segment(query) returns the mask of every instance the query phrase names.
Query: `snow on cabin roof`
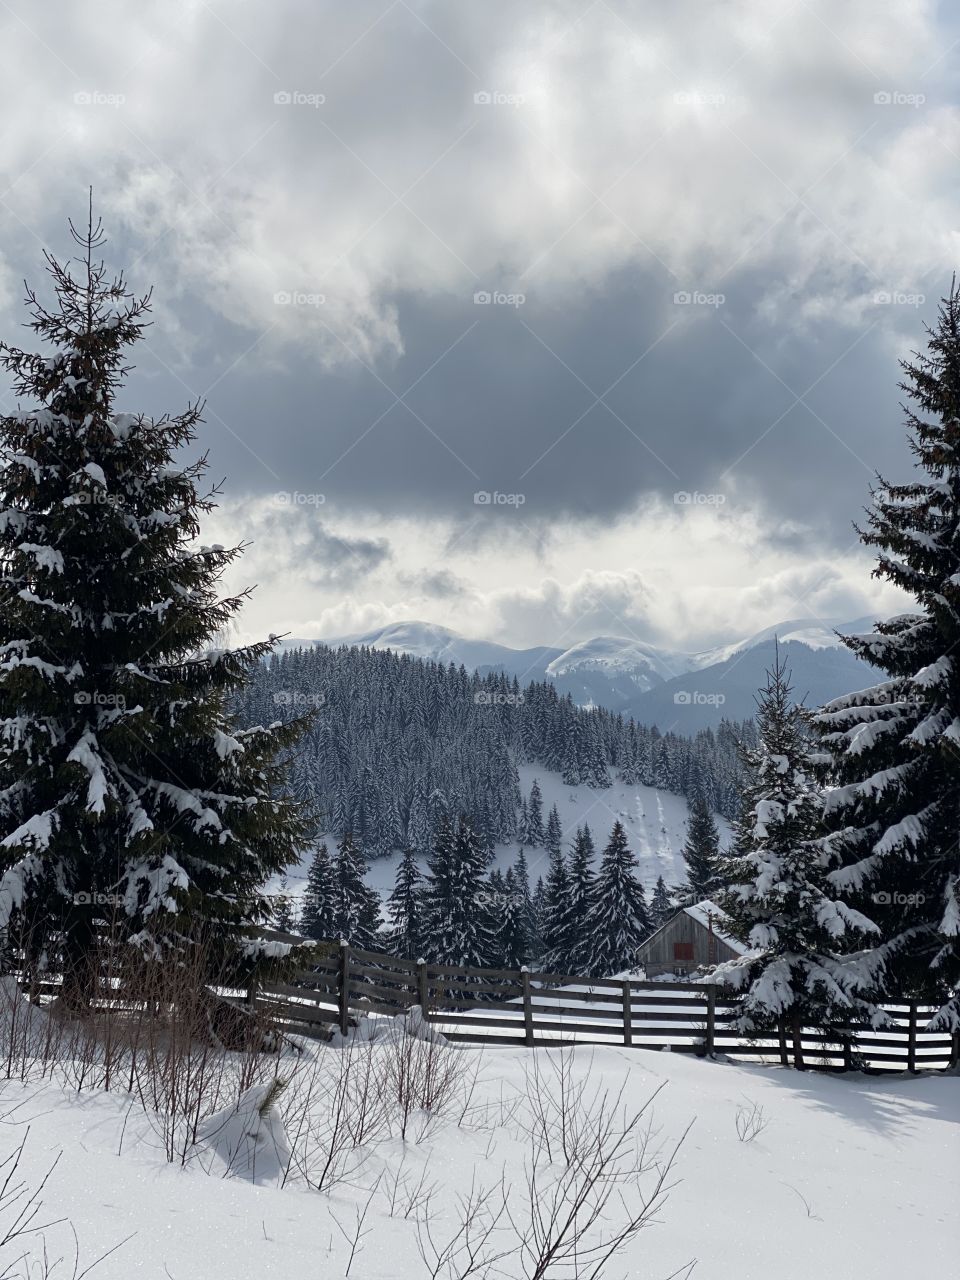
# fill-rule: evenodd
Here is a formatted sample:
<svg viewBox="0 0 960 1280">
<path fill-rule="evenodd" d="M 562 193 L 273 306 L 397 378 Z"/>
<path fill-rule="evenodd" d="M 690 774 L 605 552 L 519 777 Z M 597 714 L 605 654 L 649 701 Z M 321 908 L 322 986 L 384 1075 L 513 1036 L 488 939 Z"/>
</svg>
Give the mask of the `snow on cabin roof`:
<svg viewBox="0 0 960 1280">
<path fill-rule="evenodd" d="M 729 918 L 722 909 L 709 899 L 705 899 L 698 903 L 681 908 L 683 912 L 690 916 L 705 928 L 711 928 L 711 918 L 713 934 L 722 941 L 739 955 L 746 955 L 749 949 L 725 931 L 722 924 Z"/>
</svg>

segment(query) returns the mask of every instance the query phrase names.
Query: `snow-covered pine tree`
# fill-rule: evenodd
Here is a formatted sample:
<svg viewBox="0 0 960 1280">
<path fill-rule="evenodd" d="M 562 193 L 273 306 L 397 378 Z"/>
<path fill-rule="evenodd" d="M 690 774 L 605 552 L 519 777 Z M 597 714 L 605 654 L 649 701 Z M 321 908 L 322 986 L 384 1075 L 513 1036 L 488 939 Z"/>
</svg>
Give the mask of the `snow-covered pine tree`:
<svg viewBox="0 0 960 1280">
<path fill-rule="evenodd" d="M 592 941 L 589 935 L 587 922 L 593 905 L 595 884 L 593 865 L 595 850 L 589 826 L 577 827 L 568 867 L 569 896 L 570 948 L 568 954 L 569 972 L 574 974 L 587 973 L 591 959 Z"/>
<path fill-rule="evenodd" d="M 159 420 L 118 410 L 128 348 L 142 338 L 151 295 L 135 296 L 95 258 L 105 238 L 92 216 L 85 231 L 70 228 L 82 256 L 65 264 L 46 256 L 55 299 L 50 309 L 28 288 L 29 326 L 49 348 L 48 356 L 0 346 L 0 360 L 30 408 L 0 417 L 0 927 L 14 931 L 34 955 L 62 953 L 65 1000 L 86 1001 L 101 895 L 107 895 L 114 934 L 155 959 L 200 938 L 218 963 L 247 973 L 264 955 L 250 932 L 271 915 L 263 884 L 297 858 L 309 825 L 288 796 L 278 756 L 300 738 L 302 723 L 237 731 L 231 722 L 230 703 L 273 642 L 231 650 L 215 647 L 248 594 L 220 597 L 218 579 L 244 548 L 196 545 L 201 517 L 212 509 L 218 489 L 199 490 L 207 461 L 181 462 L 201 423 L 201 405 Z"/>
<path fill-rule="evenodd" d="M 289 933 L 294 933 L 296 929 L 296 920 L 293 908 L 293 900 L 290 894 L 287 878 L 284 876 L 281 882 L 280 891 L 275 902 L 272 918 L 272 926 L 280 932 Z"/>
<path fill-rule="evenodd" d="M 548 818 L 545 836 L 545 846 L 551 854 L 559 854 L 562 846 L 562 827 L 556 803 L 551 808 Z"/>
<path fill-rule="evenodd" d="M 549 866 L 545 884 L 545 902 L 543 928 L 543 965 L 546 970 L 561 973 L 575 972 L 571 967 L 575 961 L 578 922 L 572 914 L 570 884 L 566 863 L 562 850 L 550 853 Z"/>
<path fill-rule="evenodd" d="M 532 931 L 531 927 L 532 907 L 528 882 L 525 888 L 519 884 L 514 868 L 509 868 L 504 878 L 503 895 L 496 904 L 497 918 L 498 965 L 509 970 L 518 970 L 529 962 L 531 955 Z"/>
<path fill-rule="evenodd" d="M 584 935 L 588 950 L 587 973 L 592 976 L 607 976 L 637 966 L 637 948 L 652 931 L 643 887 L 636 874 L 637 862 L 627 843 L 627 837 L 621 823 L 616 821 L 602 856 L 593 889 L 593 901 L 585 923 Z"/>
<path fill-rule="evenodd" d="M 334 928 L 337 938 L 345 940 L 355 947 L 367 950 L 379 950 L 380 911 L 379 894 L 366 885 L 367 862 L 350 832 L 340 842 L 334 866 L 336 890 Z"/>
<path fill-rule="evenodd" d="M 534 779 L 531 788 L 527 809 L 527 843 L 534 847 L 541 847 L 544 843 L 545 837 L 542 813 L 542 794 L 538 781 Z"/>
<path fill-rule="evenodd" d="M 657 930 L 675 914 L 676 908 L 661 874 L 657 880 L 653 895 L 652 895 L 649 908 L 652 927 Z"/>
<path fill-rule="evenodd" d="M 927 350 L 902 363 L 909 443 L 920 476 L 910 483 L 880 485 L 873 490 L 867 529 L 858 529 L 862 542 L 879 550 L 875 574 L 916 599 L 918 610 L 876 624 L 875 633 L 841 638 L 852 651 L 886 673 L 882 683 L 828 704 L 816 717 L 840 785 L 825 798 L 831 848 L 842 864 L 831 871 L 831 882 L 879 925 L 882 937 L 865 961 L 869 982 L 896 998 L 915 997 L 939 1005 L 930 1028 L 960 1033 L 960 723 L 960 575 L 956 559 L 960 541 L 960 290 L 955 277 L 928 337 Z"/>
<path fill-rule="evenodd" d="M 394 890 L 387 902 L 387 915 L 389 923 L 388 946 L 391 954 L 414 961 L 420 957 L 423 943 L 423 880 L 413 849 L 408 847 L 403 852 L 397 871 Z"/>
<path fill-rule="evenodd" d="M 702 796 L 698 795 L 694 800 L 688 822 L 686 843 L 682 851 L 686 869 L 686 879 L 672 891 L 679 906 L 689 906 L 711 897 L 721 886 L 719 846 L 719 834 L 715 821 Z"/>
<path fill-rule="evenodd" d="M 306 888 L 303 899 L 300 922 L 300 928 L 304 936 L 315 940 L 338 941 L 337 920 L 338 886 L 336 872 L 325 843 L 321 844 L 314 853 L 308 872 Z"/>
<path fill-rule="evenodd" d="M 830 857 L 821 838 L 822 792 L 817 777 L 818 750 L 811 738 L 808 712 L 793 701 L 785 663 L 778 653 L 757 700 L 758 749 L 746 753 L 750 783 L 743 796 L 743 814 L 734 851 L 724 864 L 724 878 L 729 887 L 718 897 L 728 916 L 723 928 L 749 948 L 751 953 L 720 965 L 713 976 L 742 993 L 736 1020 L 740 1030 L 749 1035 L 770 1031 L 781 1023 L 791 1029 L 795 1067 L 803 1068 L 802 1028 L 817 1027 L 839 1043 L 851 1042 L 847 1024 L 866 1021 L 872 1010 L 855 992 L 861 975 L 854 947 L 876 929 L 871 921 L 842 902 L 828 876 Z"/>
<path fill-rule="evenodd" d="M 486 859 L 475 832 L 465 818 L 461 816 L 455 833 L 446 820 L 441 824 L 428 865 L 425 898 L 425 935 L 423 949 L 425 958 L 435 963 L 484 967 L 497 952 L 487 904 L 484 877 Z"/>
</svg>

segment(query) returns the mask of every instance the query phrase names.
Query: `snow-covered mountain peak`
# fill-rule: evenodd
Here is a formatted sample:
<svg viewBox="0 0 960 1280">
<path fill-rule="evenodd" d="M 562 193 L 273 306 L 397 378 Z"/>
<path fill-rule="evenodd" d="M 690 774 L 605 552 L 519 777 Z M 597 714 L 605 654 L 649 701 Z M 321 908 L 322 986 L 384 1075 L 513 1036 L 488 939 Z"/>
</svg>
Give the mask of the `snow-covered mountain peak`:
<svg viewBox="0 0 960 1280">
<path fill-rule="evenodd" d="M 651 675 L 661 680 L 669 679 L 689 668 L 689 657 L 662 650 L 641 641 L 619 637 L 603 636 L 575 644 L 547 665 L 546 675 L 555 678 L 577 671 L 601 671 L 609 675 L 626 675 L 643 688 L 650 688 Z"/>
</svg>

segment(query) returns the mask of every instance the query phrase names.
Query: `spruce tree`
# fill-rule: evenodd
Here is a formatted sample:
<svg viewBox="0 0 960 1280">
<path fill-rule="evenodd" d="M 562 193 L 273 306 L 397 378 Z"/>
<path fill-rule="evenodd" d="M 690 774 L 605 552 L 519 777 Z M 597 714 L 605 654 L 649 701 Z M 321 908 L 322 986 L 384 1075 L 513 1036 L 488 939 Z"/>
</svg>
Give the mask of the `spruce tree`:
<svg viewBox="0 0 960 1280">
<path fill-rule="evenodd" d="M 637 963 L 637 950 L 652 929 L 642 884 L 636 876 L 637 860 L 628 847 L 626 833 L 618 820 L 614 825 L 607 845 L 602 855 L 593 891 L 593 902 L 585 922 L 584 935 L 588 950 L 586 972 L 592 976 L 606 976 L 635 967 Z"/>
<path fill-rule="evenodd" d="M 287 878 L 283 877 L 281 883 L 280 892 L 275 901 L 272 922 L 274 928 L 281 932 L 288 933 L 294 933 L 296 928 L 296 921 Z"/>
<path fill-rule="evenodd" d="M 595 884 L 593 866 L 595 851 L 589 825 L 585 825 L 576 829 L 569 865 L 569 933 L 570 939 L 568 956 L 569 970 L 572 974 L 588 973 L 592 951 L 587 922 L 593 908 Z"/>
<path fill-rule="evenodd" d="M 348 832 L 340 843 L 334 867 L 335 879 L 335 908 L 334 925 L 337 937 L 360 949 L 377 951 L 379 942 L 380 918 L 380 896 L 365 883 L 367 863 L 352 834 Z"/>
<path fill-rule="evenodd" d="M 750 949 L 748 954 L 719 966 L 714 976 L 743 993 L 736 1018 L 739 1029 L 749 1036 L 772 1030 L 781 1022 L 792 1029 L 795 1066 L 803 1067 L 801 1029 L 811 1026 L 830 1032 L 833 1039 L 843 1043 L 851 1039 L 845 1025 L 866 1019 L 871 1009 L 855 995 L 858 971 L 855 959 L 840 954 L 840 947 L 848 951 L 876 928 L 869 920 L 843 903 L 828 877 L 829 858 L 821 839 L 822 793 L 816 774 L 818 752 L 811 738 L 808 712 L 792 700 L 788 675 L 779 651 L 758 699 L 757 721 L 759 747 L 745 754 L 751 782 L 744 795 L 743 814 L 736 845 L 724 868 L 729 887 L 719 897 L 728 917 L 723 928 Z"/>
<path fill-rule="evenodd" d="M 676 908 L 661 874 L 657 880 L 650 904 L 650 914 L 652 927 L 657 930 L 675 914 Z"/>
<path fill-rule="evenodd" d="M 546 828 L 544 845 L 551 854 L 559 854 L 562 846 L 562 828 L 556 804 L 551 807 Z"/>
<path fill-rule="evenodd" d="M 487 904 L 487 893 L 484 883 L 485 856 L 475 833 L 465 817 L 461 817 L 455 833 L 448 822 L 442 822 L 429 862 L 425 896 L 426 918 L 425 957 L 434 963 L 482 967 L 488 964 L 497 951 Z"/>
<path fill-rule="evenodd" d="M 338 895 L 336 874 L 326 844 L 321 844 L 314 854 L 308 871 L 306 888 L 303 899 L 300 926 L 303 935 L 314 940 L 335 941 L 340 939 L 337 929 L 337 909 Z"/>
<path fill-rule="evenodd" d="M 503 893 L 497 904 L 497 937 L 499 945 L 499 963 L 508 970 L 518 970 L 529 962 L 533 931 L 531 927 L 533 910 L 528 883 L 525 890 L 518 881 L 514 868 L 509 868 L 504 878 Z"/>
<path fill-rule="evenodd" d="M 532 784 L 527 809 L 527 843 L 535 847 L 541 847 L 544 843 L 545 837 L 542 813 L 542 793 L 538 782 L 535 778 Z"/>
<path fill-rule="evenodd" d="M 413 849 L 408 847 L 403 852 L 397 871 L 394 890 L 387 902 L 387 916 L 390 924 L 388 942 L 390 953 L 413 961 L 420 957 L 423 943 L 423 878 L 419 869 Z"/>
<path fill-rule="evenodd" d="M 99 921 L 106 915 L 117 939 L 156 960 L 200 940 L 219 965 L 247 973 L 266 953 L 251 933 L 271 916 L 264 883 L 297 858 L 310 825 L 287 795 L 278 755 L 300 738 L 302 723 L 238 731 L 231 722 L 231 703 L 273 642 L 231 650 L 217 647 L 247 595 L 220 596 L 218 581 L 244 548 L 197 545 L 201 517 L 213 509 L 217 488 L 199 489 L 207 461 L 183 461 L 202 421 L 199 403 L 178 416 L 155 418 L 119 410 L 129 348 L 143 336 L 151 295 L 136 296 L 96 258 L 105 237 L 91 216 L 85 232 L 70 227 L 81 257 L 64 264 L 46 255 L 55 300 L 49 308 L 28 288 L 29 327 L 48 348 L 46 356 L 0 345 L 0 360 L 28 407 L 0 418 L 0 846 L 0 927 L 18 935 L 31 956 L 62 954 L 65 999 L 87 1000 L 92 979 L 90 960 Z"/>
<path fill-rule="evenodd" d="M 694 800 L 688 824 L 686 842 L 682 853 L 686 868 L 686 880 L 674 888 L 674 896 L 680 906 L 692 905 L 710 897 L 721 887 L 719 848 L 719 833 L 714 819 L 701 795 L 697 795 Z"/>
<path fill-rule="evenodd" d="M 909 444 L 919 476 L 904 484 L 878 482 L 860 538 L 879 553 L 874 574 L 916 599 L 917 610 L 877 623 L 873 634 L 840 637 L 854 653 L 880 669 L 885 677 L 879 684 L 829 703 L 817 717 L 840 784 L 827 798 L 830 850 L 841 865 L 831 870 L 831 882 L 880 927 L 882 937 L 862 961 L 863 990 L 880 987 L 892 998 L 916 998 L 940 1006 L 929 1026 L 934 1029 L 960 1032 L 960 843 L 957 838 L 960 804 L 960 586 L 956 553 L 960 545 L 960 292 L 955 278 L 928 335 L 927 350 L 902 363 Z"/>
<path fill-rule="evenodd" d="M 543 928 L 544 967 L 549 971 L 561 973 L 573 972 L 572 966 L 575 962 L 577 934 L 577 922 L 571 912 L 570 882 L 562 849 L 550 854 L 549 867 L 545 885 L 545 906 Z"/>
</svg>

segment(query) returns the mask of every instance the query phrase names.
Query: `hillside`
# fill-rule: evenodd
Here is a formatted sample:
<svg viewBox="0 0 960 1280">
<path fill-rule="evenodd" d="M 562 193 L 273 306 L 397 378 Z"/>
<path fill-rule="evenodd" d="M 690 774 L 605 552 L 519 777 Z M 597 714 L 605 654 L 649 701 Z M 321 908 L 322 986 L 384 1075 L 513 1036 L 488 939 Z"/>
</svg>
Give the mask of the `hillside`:
<svg viewBox="0 0 960 1280">
<path fill-rule="evenodd" d="M 546 812 L 555 802 L 562 822 L 565 848 L 578 825 L 589 824 L 599 851 L 615 821 L 619 819 L 626 830 L 630 846 L 638 859 L 638 873 L 649 895 L 661 874 L 668 886 L 677 883 L 683 876 L 682 848 L 686 837 L 688 809 L 686 799 L 652 787 L 615 785 L 601 792 L 585 786 L 565 786 L 557 775 L 533 766 L 522 766 L 519 771 L 521 789 L 526 795 L 536 777 L 542 791 Z M 399 856 L 397 852 L 372 862 L 366 881 L 386 898 L 393 889 Z M 310 854 L 306 855 L 300 865 L 290 869 L 286 879 L 288 892 L 297 898 L 303 893 Z M 504 870 L 514 862 L 520 846 L 515 841 L 497 844 L 492 864 Z M 547 852 L 542 849 L 526 849 L 532 885 L 546 872 Z M 729 837 L 729 825 L 721 818 L 717 818 L 723 841 Z M 275 877 L 269 886 L 272 893 L 280 892 L 281 880 Z M 427 865 L 425 855 L 418 859 L 422 869 Z M 328 835 L 328 843 L 333 843 L 335 835 Z"/>
</svg>

